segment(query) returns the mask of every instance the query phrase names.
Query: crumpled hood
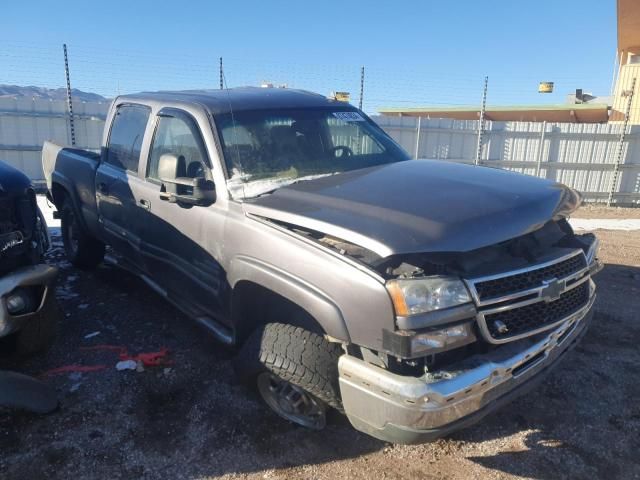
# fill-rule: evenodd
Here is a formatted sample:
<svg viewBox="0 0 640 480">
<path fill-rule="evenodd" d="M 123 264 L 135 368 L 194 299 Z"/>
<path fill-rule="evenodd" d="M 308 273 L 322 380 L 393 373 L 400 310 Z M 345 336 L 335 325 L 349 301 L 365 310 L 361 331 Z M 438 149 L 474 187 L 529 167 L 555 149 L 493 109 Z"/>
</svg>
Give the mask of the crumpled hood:
<svg viewBox="0 0 640 480">
<path fill-rule="evenodd" d="M 244 203 L 245 211 L 250 214 L 318 231 L 364 247 L 383 257 L 390 255 L 423 252 L 464 252 L 502 242 L 536 230 L 552 219 L 568 215 L 580 205 L 581 197 L 577 192 L 557 183 L 499 169 L 428 160 L 410 160 L 302 182 L 276 190 L 273 194 L 253 199 Z"/>
</svg>

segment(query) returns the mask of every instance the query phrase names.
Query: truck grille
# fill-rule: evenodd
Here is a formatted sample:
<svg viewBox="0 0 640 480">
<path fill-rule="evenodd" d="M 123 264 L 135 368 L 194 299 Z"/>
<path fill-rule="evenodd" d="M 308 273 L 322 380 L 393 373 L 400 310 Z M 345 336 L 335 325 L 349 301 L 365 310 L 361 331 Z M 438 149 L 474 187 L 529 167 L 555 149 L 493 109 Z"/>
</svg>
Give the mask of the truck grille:
<svg viewBox="0 0 640 480">
<path fill-rule="evenodd" d="M 586 260 L 584 255 L 578 254 L 559 262 L 536 269 L 517 274 L 475 283 L 475 287 L 480 300 L 483 301 L 508 295 L 521 291 L 531 289 L 543 285 L 544 281 L 556 278 L 561 279 L 569 276 L 586 268 Z"/>
<path fill-rule="evenodd" d="M 504 311 L 483 316 L 492 337 L 499 340 L 528 333 L 553 324 L 573 314 L 589 302 L 589 282 L 583 282 L 578 286 L 562 294 L 559 299 L 551 302 L 543 301 Z M 498 330 L 498 325 L 505 326 L 502 333 Z"/>
<path fill-rule="evenodd" d="M 485 339 L 491 343 L 502 343 L 524 337 L 546 329 L 551 328 L 588 304 L 590 295 L 589 271 L 585 255 L 581 249 L 550 261 L 524 269 L 467 280 L 468 285 L 478 308 L 478 324 Z"/>
</svg>

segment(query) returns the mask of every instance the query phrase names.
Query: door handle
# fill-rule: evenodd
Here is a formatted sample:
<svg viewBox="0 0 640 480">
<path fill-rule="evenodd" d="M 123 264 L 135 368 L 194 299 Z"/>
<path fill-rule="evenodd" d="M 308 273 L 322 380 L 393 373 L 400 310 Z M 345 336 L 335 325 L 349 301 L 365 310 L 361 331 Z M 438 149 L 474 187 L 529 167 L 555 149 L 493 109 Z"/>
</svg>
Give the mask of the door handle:
<svg viewBox="0 0 640 480">
<path fill-rule="evenodd" d="M 151 204 L 149 200 L 144 199 L 140 199 L 139 202 L 140 206 L 145 209 L 148 210 L 150 210 L 151 206 Z"/>
<path fill-rule="evenodd" d="M 108 186 L 103 182 L 99 182 L 97 185 L 98 191 L 103 194 L 107 194 L 108 192 Z"/>
</svg>

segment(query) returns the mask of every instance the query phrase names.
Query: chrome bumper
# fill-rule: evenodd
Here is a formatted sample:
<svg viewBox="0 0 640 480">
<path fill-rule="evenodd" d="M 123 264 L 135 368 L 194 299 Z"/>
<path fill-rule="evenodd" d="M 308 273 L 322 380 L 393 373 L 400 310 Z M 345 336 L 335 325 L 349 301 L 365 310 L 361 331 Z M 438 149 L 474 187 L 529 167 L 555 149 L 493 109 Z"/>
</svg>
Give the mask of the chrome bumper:
<svg viewBox="0 0 640 480">
<path fill-rule="evenodd" d="M 23 322 L 41 310 L 50 292 L 50 287 L 57 273 L 57 268 L 51 266 L 46 264 L 39 264 L 21 268 L 7 274 L 0 278 L 0 337 L 5 336 L 19 329 L 22 322 Z M 44 290 L 37 309 L 33 312 L 17 316 L 13 316 L 7 311 L 6 296 L 19 287 L 27 287 L 29 286 L 43 286 Z"/>
<path fill-rule="evenodd" d="M 449 367 L 447 371 L 431 373 L 419 378 L 397 375 L 348 355 L 341 356 L 339 361 L 340 387 L 345 412 L 353 426 L 357 429 L 377 438 L 394 443 L 414 443 L 432 440 L 474 423 L 492 411 L 533 387 L 564 353 L 574 346 L 584 332 L 592 316 L 592 307 L 595 300 L 595 287 L 591 279 L 590 302 L 580 310 L 569 317 L 557 328 L 547 333 L 506 344 L 487 354 L 474 356 Z"/>
</svg>

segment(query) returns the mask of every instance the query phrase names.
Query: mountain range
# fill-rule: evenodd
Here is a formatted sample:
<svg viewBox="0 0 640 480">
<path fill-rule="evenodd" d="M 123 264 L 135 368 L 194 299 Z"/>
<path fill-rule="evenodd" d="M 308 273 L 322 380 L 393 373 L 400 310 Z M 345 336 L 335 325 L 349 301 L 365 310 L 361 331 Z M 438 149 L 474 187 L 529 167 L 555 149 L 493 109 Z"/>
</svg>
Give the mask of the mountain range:
<svg viewBox="0 0 640 480">
<path fill-rule="evenodd" d="M 58 88 L 54 89 L 32 86 L 26 86 L 8 85 L 0 84 L 0 98 L 24 97 L 57 100 L 67 100 L 67 95 L 66 88 Z M 72 89 L 72 98 L 80 101 L 95 102 L 108 100 L 108 99 L 96 93 L 86 92 L 76 89 Z"/>
</svg>

